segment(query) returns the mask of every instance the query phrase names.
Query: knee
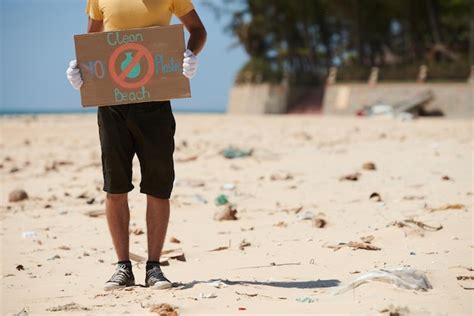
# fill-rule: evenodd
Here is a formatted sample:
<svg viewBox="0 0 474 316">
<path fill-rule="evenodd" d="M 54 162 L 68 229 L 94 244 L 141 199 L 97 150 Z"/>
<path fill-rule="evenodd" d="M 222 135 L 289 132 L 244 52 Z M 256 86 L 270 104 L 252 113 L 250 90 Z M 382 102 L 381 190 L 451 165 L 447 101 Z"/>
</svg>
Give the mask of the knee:
<svg viewBox="0 0 474 316">
<path fill-rule="evenodd" d="M 123 202 L 127 202 L 128 196 L 128 194 L 126 193 L 115 194 L 113 193 L 108 193 L 106 194 L 106 198 L 109 202 L 118 203 Z"/>
</svg>

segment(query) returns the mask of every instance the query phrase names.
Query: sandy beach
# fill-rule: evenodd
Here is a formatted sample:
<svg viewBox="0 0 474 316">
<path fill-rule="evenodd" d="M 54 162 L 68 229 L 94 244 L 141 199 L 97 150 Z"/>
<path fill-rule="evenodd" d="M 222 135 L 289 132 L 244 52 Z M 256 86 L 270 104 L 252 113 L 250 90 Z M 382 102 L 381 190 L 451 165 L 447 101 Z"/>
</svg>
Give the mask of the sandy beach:
<svg viewBox="0 0 474 316">
<path fill-rule="evenodd" d="M 101 287 L 114 271 L 116 258 L 103 210 L 105 194 L 102 190 L 102 173 L 96 115 L 74 115 L 1 117 L 0 169 L 1 179 L 1 309 L 3 315 L 12 315 L 26 309 L 30 315 L 77 313 L 87 315 L 153 314 L 153 306 L 166 303 L 177 309 L 180 315 L 236 314 L 240 315 L 333 313 L 375 315 L 399 311 L 399 315 L 473 315 L 473 150 L 473 120 L 422 119 L 404 122 L 389 118 L 370 118 L 286 115 L 250 116 L 175 114 L 177 123 L 175 161 L 176 179 L 172 197 L 171 219 L 165 248 L 181 260 L 170 258 L 163 271 L 176 285 L 173 289 L 157 292 L 144 287 L 145 263 L 132 260 L 137 286 L 106 292 Z M 369 282 L 336 296 L 337 290 L 369 272 L 385 268 L 412 268 L 425 274 L 432 288 L 425 291 L 399 288 L 386 282 Z M 147 259 L 145 196 L 139 193 L 140 169 L 136 157 L 134 163 L 134 190 L 129 194 L 131 213 L 130 252 Z M 221 152 L 230 146 L 251 152 L 248 157 L 226 159 Z M 230 207 L 237 209 L 236 220 L 220 221 L 214 219 L 215 213 Z M 16 189 L 26 190 L 29 199 L 9 203 L 9 193 Z M 222 193 L 232 205 L 217 206 L 215 200 Z M 181 242 L 170 242 L 171 236 Z"/>
</svg>

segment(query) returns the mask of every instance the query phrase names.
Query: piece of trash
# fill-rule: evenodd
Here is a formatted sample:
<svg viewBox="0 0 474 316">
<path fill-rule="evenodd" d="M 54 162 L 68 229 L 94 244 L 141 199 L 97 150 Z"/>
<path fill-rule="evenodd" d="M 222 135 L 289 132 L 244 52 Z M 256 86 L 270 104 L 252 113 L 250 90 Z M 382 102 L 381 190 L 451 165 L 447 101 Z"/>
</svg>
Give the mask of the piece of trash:
<svg viewBox="0 0 474 316">
<path fill-rule="evenodd" d="M 225 250 L 229 249 L 229 247 L 227 246 L 222 246 L 209 250 L 209 252 L 213 252 Z"/>
<path fill-rule="evenodd" d="M 272 226 L 279 227 L 286 227 L 288 226 L 286 222 L 282 221 L 281 221 L 277 223 Z"/>
<path fill-rule="evenodd" d="M 103 215 L 105 215 L 105 210 L 90 210 L 92 211 L 88 211 L 83 214 L 90 217 L 97 217 Z"/>
<path fill-rule="evenodd" d="M 236 220 L 238 219 L 236 216 L 237 211 L 232 205 L 228 204 L 225 207 L 225 208 L 218 210 L 214 215 L 214 220 L 220 221 L 229 220 Z"/>
<path fill-rule="evenodd" d="M 325 227 L 327 223 L 325 219 L 321 218 L 315 218 L 313 221 L 313 226 L 317 228 L 323 228 Z"/>
<path fill-rule="evenodd" d="M 142 228 L 136 227 L 135 229 L 131 229 L 129 230 L 129 234 L 139 235 L 144 234 L 144 232 Z"/>
<path fill-rule="evenodd" d="M 375 192 L 371 194 L 369 198 L 372 201 L 377 202 L 381 202 L 382 200 L 382 199 L 379 193 Z"/>
<path fill-rule="evenodd" d="M 215 280 L 217 281 L 209 282 L 208 284 L 216 288 L 224 288 L 228 286 L 226 283 L 220 280 Z"/>
<path fill-rule="evenodd" d="M 170 240 L 171 243 L 178 243 L 178 244 L 182 242 L 178 239 L 174 237 L 171 237 Z"/>
<path fill-rule="evenodd" d="M 452 180 L 449 176 L 445 175 L 444 176 L 443 175 L 441 179 L 444 181 L 448 181 Z"/>
<path fill-rule="evenodd" d="M 209 299 L 216 298 L 217 296 L 216 294 L 212 293 L 202 293 L 202 291 L 199 295 L 199 298 L 204 299 Z"/>
<path fill-rule="evenodd" d="M 60 256 L 56 254 L 55 256 L 54 254 L 54 256 L 47 259 L 47 260 L 51 260 L 60 259 Z"/>
<path fill-rule="evenodd" d="M 67 246 L 63 245 L 61 246 L 59 246 L 58 249 L 65 250 L 70 250 L 71 248 Z"/>
<path fill-rule="evenodd" d="M 28 311 L 26 307 L 24 307 L 21 311 L 13 315 L 16 316 L 27 316 L 29 315 Z"/>
<path fill-rule="evenodd" d="M 325 247 L 330 248 L 336 251 L 342 248 L 343 247 L 349 247 L 353 249 L 354 250 L 360 249 L 365 250 L 372 250 L 376 251 L 382 249 L 378 247 L 371 244 L 371 241 L 375 238 L 372 236 L 361 237 L 362 242 L 356 241 L 351 241 L 347 243 L 342 242 L 336 245 L 329 245 Z"/>
<path fill-rule="evenodd" d="M 194 197 L 195 198 L 197 202 L 204 204 L 207 204 L 208 202 L 206 198 L 199 194 L 195 194 Z"/>
<path fill-rule="evenodd" d="M 236 291 L 235 292 L 236 294 L 241 296 L 254 297 L 258 296 L 260 294 L 254 293 L 244 293 Z"/>
<path fill-rule="evenodd" d="M 54 307 L 48 308 L 45 310 L 54 312 L 59 311 L 65 311 L 84 310 L 90 310 L 88 307 L 82 306 L 76 303 L 72 302 L 67 304 L 61 305 Z"/>
<path fill-rule="evenodd" d="M 362 165 L 362 169 L 367 170 L 376 170 L 376 166 L 375 163 L 371 162 L 366 162 Z"/>
<path fill-rule="evenodd" d="M 252 149 L 246 150 L 244 150 L 232 147 L 229 147 L 221 151 L 221 153 L 225 158 L 230 159 L 246 157 L 251 156 L 251 155 L 253 151 Z"/>
<path fill-rule="evenodd" d="M 316 301 L 317 301 L 317 299 L 309 297 L 299 297 L 295 299 L 297 300 L 295 301 L 302 303 L 312 303 Z"/>
<path fill-rule="evenodd" d="M 434 208 L 428 208 L 429 212 L 441 211 L 453 209 L 466 209 L 466 206 L 463 204 L 459 204 L 460 203 L 456 204 L 447 204 L 440 207 Z"/>
<path fill-rule="evenodd" d="M 297 215 L 297 219 L 300 220 L 312 220 L 316 217 L 315 216 L 311 211 L 307 211 L 303 213 Z"/>
<path fill-rule="evenodd" d="M 411 313 L 409 313 L 409 309 L 406 307 L 398 307 L 391 305 L 381 310 L 380 309 L 380 313 L 388 313 L 389 315 L 390 316 L 407 316 Z"/>
<path fill-rule="evenodd" d="M 458 276 L 455 278 L 459 281 L 463 281 L 458 283 L 463 289 L 468 290 L 474 290 L 474 276 Z M 466 284 L 467 282 L 468 284 L 468 285 Z"/>
<path fill-rule="evenodd" d="M 179 313 L 177 308 L 165 303 L 161 303 L 163 304 L 152 305 L 149 310 L 150 312 L 159 314 L 161 316 L 179 316 Z"/>
<path fill-rule="evenodd" d="M 186 162 L 193 161 L 197 160 L 199 156 L 197 155 L 192 155 L 183 157 L 178 157 L 174 160 L 177 162 Z"/>
<path fill-rule="evenodd" d="M 174 259 L 180 261 L 186 262 L 186 259 L 183 251 L 181 250 L 183 249 L 171 249 L 169 250 L 163 250 L 161 253 L 161 257 L 163 257 L 163 259 Z"/>
<path fill-rule="evenodd" d="M 28 199 L 28 195 L 26 191 L 22 189 L 15 189 L 9 193 L 8 201 L 11 202 L 17 202 Z"/>
<path fill-rule="evenodd" d="M 239 312 L 240 311 L 243 311 L 248 310 L 244 307 L 238 307 Z"/>
<path fill-rule="evenodd" d="M 32 238 L 37 237 L 37 233 L 34 231 L 24 231 L 22 234 L 22 238 Z"/>
<path fill-rule="evenodd" d="M 16 268 L 18 271 L 25 270 L 24 266 L 20 264 L 21 265 L 17 265 Z"/>
<path fill-rule="evenodd" d="M 361 174 L 359 172 L 355 172 L 357 173 L 354 173 L 342 176 L 339 180 L 342 181 L 358 181 Z"/>
<path fill-rule="evenodd" d="M 235 184 L 231 183 L 226 183 L 222 185 L 222 189 L 227 190 L 234 190 L 236 188 Z"/>
<path fill-rule="evenodd" d="M 289 173 L 275 173 L 271 175 L 270 178 L 271 181 L 282 181 L 291 180 L 295 177 Z"/>
<path fill-rule="evenodd" d="M 251 243 L 247 241 L 244 239 L 243 239 L 240 244 L 239 247 L 240 250 L 244 250 L 247 247 L 251 246 Z"/>
<path fill-rule="evenodd" d="M 334 294 L 341 294 L 357 287 L 365 283 L 373 281 L 377 281 L 389 283 L 399 288 L 405 289 L 426 291 L 433 288 L 432 287 L 426 276 L 423 272 L 407 267 L 402 267 L 398 268 L 387 268 L 369 272 L 362 275 L 350 283 L 337 289 Z"/>
<path fill-rule="evenodd" d="M 229 203 L 228 196 L 223 194 L 218 195 L 215 199 L 215 205 L 217 206 L 224 205 Z"/>
<path fill-rule="evenodd" d="M 413 218 L 409 218 L 402 221 L 395 221 L 390 223 L 386 225 L 387 227 L 391 226 L 395 226 L 401 228 L 406 228 L 417 233 L 421 235 L 423 235 L 423 233 L 417 230 L 420 229 L 426 231 L 437 231 L 442 229 L 443 227 L 442 225 L 434 226 L 428 225 L 421 221 L 414 220 Z"/>
</svg>

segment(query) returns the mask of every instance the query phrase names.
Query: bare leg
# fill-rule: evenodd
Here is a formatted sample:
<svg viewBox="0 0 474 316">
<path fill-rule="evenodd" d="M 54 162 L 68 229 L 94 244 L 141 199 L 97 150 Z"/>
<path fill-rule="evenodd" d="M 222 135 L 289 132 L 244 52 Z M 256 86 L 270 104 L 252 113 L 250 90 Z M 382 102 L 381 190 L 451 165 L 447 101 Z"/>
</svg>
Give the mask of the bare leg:
<svg viewBox="0 0 474 316">
<path fill-rule="evenodd" d="M 169 200 L 156 198 L 147 194 L 147 210 L 146 215 L 147 227 L 148 249 L 148 261 L 159 261 L 165 238 L 169 219 L 170 209 Z"/>
<path fill-rule="evenodd" d="M 119 261 L 129 260 L 129 228 L 130 214 L 128 204 L 128 198 L 127 193 L 121 194 L 113 194 L 107 193 L 106 198 L 106 215 L 109 228 L 116 253 Z"/>
</svg>

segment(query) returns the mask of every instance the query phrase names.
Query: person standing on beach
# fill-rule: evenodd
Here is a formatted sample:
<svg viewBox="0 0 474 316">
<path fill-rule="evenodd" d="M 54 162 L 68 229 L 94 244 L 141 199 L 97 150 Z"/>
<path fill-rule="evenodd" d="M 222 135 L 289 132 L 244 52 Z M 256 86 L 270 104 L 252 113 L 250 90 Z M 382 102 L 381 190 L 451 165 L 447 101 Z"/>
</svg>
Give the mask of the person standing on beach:
<svg viewBox="0 0 474 316">
<path fill-rule="evenodd" d="M 103 289 L 108 290 L 136 285 L 129 256 L 129 224 L 130 216 L 128 202 L 128 194 L 134 187 L 132 183 L 132 159 L 136 152 L 140 163 L 141 175 L 140 192 L 147 195 L 146 220 L 147 224 L 148 258 L 146 265 L 145 286 L 160 289 L 170 288 L 172 284 L 164 275 L 160 267 L 159 261 L 165 238 L 169 219 L 170 207 L 169 201 L 175 176 L 173 163 L 174 137 L 176 125 L 169 100 L 134 104 L 99 106 L 97 114 L 104 184 L 103 189 L 106 193 L 106 214 L 108 225 L 118 260 L 115 272 L 105 284 Z M 197 56 L 206 42 L 207 33 L 190 0 L 87 0 L 86 11 L 88 18 L 88 32 L 115 31 L 141 27 L 169 25 L 173 14 L 179 18 L 190 34 L 183 60 L 183 75 L 192 79 L 197 71 Z M 80 89 L 83 82 L 76 60 L 72 60 L 66 72 L 68 80 L 75 89 Z"/>
</svg>

